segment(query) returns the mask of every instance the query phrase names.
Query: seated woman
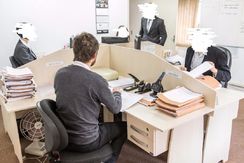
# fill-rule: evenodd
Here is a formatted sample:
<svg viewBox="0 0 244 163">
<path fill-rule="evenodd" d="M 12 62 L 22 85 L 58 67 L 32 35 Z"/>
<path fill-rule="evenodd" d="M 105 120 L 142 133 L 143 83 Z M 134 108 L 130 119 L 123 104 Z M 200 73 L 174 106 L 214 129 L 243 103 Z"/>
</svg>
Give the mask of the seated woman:
<svg viewBox="0 0 244 163">
<path fill-rule="evenodd" d="M 207 29 L 201 29 L 197 28 L 199 29 L 194 29 L 194 32 L 191 33 L 189 40 L 192 46 L 187 49 L 185 60 L 185 66 L 183 69 L 190 71 L 198 66 L 205 61 L 211 62 L 210 63 L 214 66 L 210 70 L 202 74 L 205 75 L 209 75 L 214 77 L 220 82 L 227 82 L 231 79 L 231 75 L 229 66 L 227 64 L 227 56 L 224 51 L 223 51 L 216 47 L 212 46 L 213 42 L 211 39 L 213 36 L 211 32 L 209 35 Z"/>
<path fill-rule="evenodd" d="M 17 63 L 20 67 L 21 66 L 36 59 L 36 56 L 29 46 L 29 41 L 35 41 L 35 40 L 37 36 L 34 29 L 33 25 L 29 23 L 26 22 L 16 23 L 16 28 L 14 31 L 20 38 L 16 45 L 14 52 L 14 59 Z"/>
</svg>

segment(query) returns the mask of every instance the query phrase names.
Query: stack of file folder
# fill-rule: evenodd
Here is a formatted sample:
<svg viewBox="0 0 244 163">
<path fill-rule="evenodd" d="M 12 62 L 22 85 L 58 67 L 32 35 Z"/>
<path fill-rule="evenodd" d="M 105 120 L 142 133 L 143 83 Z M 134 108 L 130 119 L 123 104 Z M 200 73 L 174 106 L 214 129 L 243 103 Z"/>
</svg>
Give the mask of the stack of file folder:
<svg viewBox="0 0 244 163">
<path fill-rule="evenodd" d="M 205 105 L 204 100 L 204 96 L 201 94 L 193 92 L 188 89 L 185 88 L 185 87 L 181 87 L 162 93 L 157 93 L 158 99 L 156 100 L 157 108 L 158 109 L 166 113 L 175 117 L 178 117 L 187 114 L 204 107 Z"/>
<path fill-rule="evenodd" d="M 5 101 L 6 102 L 18 100 L 22 99 L 31 98 L 35 95 L 36 90 L 36 86 L 33 79 L 33 75 L 30 69 L 26 68 L 19 69 L 15 69 L 10 67 L 6 67 L 6 68 L 2 73 L 1 82 L 2 84 L 1 85 L 2 95 Z"/>
</svg>

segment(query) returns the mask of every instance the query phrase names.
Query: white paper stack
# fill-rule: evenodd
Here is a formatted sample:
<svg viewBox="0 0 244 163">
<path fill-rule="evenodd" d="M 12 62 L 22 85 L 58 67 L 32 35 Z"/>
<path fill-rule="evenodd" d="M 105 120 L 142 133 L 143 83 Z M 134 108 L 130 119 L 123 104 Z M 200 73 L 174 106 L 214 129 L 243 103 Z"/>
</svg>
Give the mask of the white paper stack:
<svg viewBox="0 0 244 163">
<path fill-rule="evenodd" d="M 130 86 L 132 86 L 134 83 L 134 79 L 120 76 L 119 79 L 110 81 L 108 83 L 110 88 L 124 88 Z"/>
<path fill-rule="evenodd" d="M 143 95 L 141 95 L 133 93 L 123 91 L 121 92 L 122 102 L 122 106 L 120 111 L 123 112 L 129 108 L 133 105 L 140 101 L 143 97 Z"/>
<path fill-rule="evenodd" d="M 2 73 L 2 79 L 1 77 L 2 84 L 1 88 L 2 92 L 2 95 L 6 102 L 18 100 L 22 99 L 31 98 L 35 95 L 36 90 L 36 86 L 33 79 L 33 75 L 30 69 L 26 68 L 19 69 L 15 69 L 10 67 L 6 67 L 4 71 Z"/>
</svg>

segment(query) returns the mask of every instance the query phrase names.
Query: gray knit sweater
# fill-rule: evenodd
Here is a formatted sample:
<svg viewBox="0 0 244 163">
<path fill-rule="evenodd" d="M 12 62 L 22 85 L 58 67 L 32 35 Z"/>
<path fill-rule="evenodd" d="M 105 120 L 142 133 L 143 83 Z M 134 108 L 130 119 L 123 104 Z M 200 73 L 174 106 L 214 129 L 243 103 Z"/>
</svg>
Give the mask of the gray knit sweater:
<svg viewBox="0 0 244 163">
<path fill-rule="evenodd" d="M 58 114 L 62 120 L 67 130 L 69 138 L 69 142 L 75 144 L 83 145 L 84 144 L 88 144 L 94 141 L 98 138 L 99 134 L 98 118 L 101 107 L 101 104 L 103 104 L 113 113 L 119 113 L 121 106 L 121 95 L 118 91 L 112 94 L 108 87 L 108 83 L 99 75 L 91 71 L 79 66 L 75 65 L 71 65 L 60 69 L 56 74 L 54 84 L 55 91 L 56 95 L 57 111 Z"/>
</svg>

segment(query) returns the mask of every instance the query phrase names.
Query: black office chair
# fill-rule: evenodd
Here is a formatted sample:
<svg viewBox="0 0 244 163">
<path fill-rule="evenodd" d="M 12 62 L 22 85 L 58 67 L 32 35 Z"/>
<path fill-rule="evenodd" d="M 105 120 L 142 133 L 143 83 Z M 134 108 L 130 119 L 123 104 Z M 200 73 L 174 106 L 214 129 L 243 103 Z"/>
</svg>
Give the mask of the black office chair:
<svg viewBox="0 0 244 163">
<path fill-rule="evenodd" d="M 56 108 L 56 102 L 52 100 L 48 99 L 45 99 L 37 103 L 37 108 L 42 117 L 44 122 L 45 134 L 45 147 L 49 154 L 50 162 L 74 163 L 100 163 L 105 161 L 112 157 L 112 149 L 110 144 L 107 144 L 101 148 L 95 151 L 87 153 L 83 153 L 67 151 L 65 148 L 67 147 L 68 143 L 68 135 L 66 130 L 63 124 L 60 120 L 57 115 Z"/>
<path fill-rule="evenodd" d="M 10 56 L 9 59 L 13 68 L 16 68 L 20 66 L 16 60 L 15 60 L 14 56 Z"/>
<path fill-rule="evenodd" d="M 227 64 L 231 70 L 232 62 L 232 55 L 230 51 L 226 48 L 221 46 L 217 46 L 217 48 L 223 51 L 226 56 L 227 60 Z M 226 88 L 227 88 L 228 84 L 228 82 L 222 82 L 223 87 Z"/>
</svg>

